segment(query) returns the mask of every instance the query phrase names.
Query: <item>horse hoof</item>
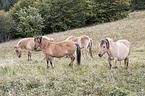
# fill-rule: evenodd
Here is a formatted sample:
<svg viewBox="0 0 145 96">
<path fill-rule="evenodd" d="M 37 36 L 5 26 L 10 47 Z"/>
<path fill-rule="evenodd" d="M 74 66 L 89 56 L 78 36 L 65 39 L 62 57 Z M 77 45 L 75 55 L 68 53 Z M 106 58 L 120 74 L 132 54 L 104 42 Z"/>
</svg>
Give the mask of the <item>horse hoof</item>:
<svg viewBox="0 0 145 96">
<path fill-rule="evenodd" d="M 126 71 L 128 68 L 129 67 L 125 67 Z"/>
<path fill-rule="evenodd" d="M 71 64 L 68 65 L 71 66 Z"/>
<path fill-rule="evenodd" d="M 114 69 L 119 67 L 116 66 L 113 67 Z"/>
<path fill-rule="evenodd" d="M 28 59 L 28 61 L 32 61 L 32 59 Z"/>
</svg>

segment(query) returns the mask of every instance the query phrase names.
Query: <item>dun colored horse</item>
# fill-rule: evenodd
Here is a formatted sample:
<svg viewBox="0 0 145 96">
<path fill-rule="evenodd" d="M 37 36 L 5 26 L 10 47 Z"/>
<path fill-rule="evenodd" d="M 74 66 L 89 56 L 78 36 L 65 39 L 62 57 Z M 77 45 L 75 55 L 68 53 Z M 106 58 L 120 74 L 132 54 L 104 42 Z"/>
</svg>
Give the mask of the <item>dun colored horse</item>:
<svg viewBox="0 0 145 96">
<path fill-rule="evenodd" d="M 73 54 L 77 49 L 77 64 L 80 65 L 81 55 L 81 51 L 79 46 L 80 45 L 72 41 L 68 40 L 63 41 L 59 42 L 50 42 L 49 40 L 42 36 L 37 36 L 39 37 L 35 37 L 34 42 L 35 42 L 34 44 L 34 48 L 36 51 L 38 47 L 39 48 L 40 47 L 45 55 L 47 63 L 47 68 L 49 68 L 50 63 L 53 69 L 54 67 L 54 66 L 52 62 L 52 58 L 54 57 L 59 58 L 63 57 L 67 55 L 71 58 L 71 61 L 69 65 L 70 65 L 74 62 L 75 58 L 73 55 Z"/>
<path fill-rule="evenodd" d="M 102 55 L 106 53 L 108 54 L 108 61 L 110 66 L 110 70 L 112 67 L 111 60 L 114 60 L 115 65 L 114 68 L 118 67 L 117 66 L 117 61 L 120 61 L 120 65 L 122 60 L 124 60 L 125 66 L 126 70 L 127 69 L 129 61 L 129 56 L 131 49 L 131 43 L 129 41 L 125 40 L 118 40 L 117 42 L 113 42 L 113 40 L 109 38 L 104 39 L 106 40 L 101 40 L 99 53 L 98 56 L 100 57 L 104 56 Z"/>
<path fill-rule="evenodd" d="M 66 39 L 69 40 L 76 42 L 80 45 L 80 47 L 85 49 L 85 55 L 86 53 L 88 57 L 88 50 L 90 55 L 93 59 L 92 50 L 92 39 L 85 35 L 83 35 L 79 37 L 71 36 Z M 89 47 L 89 51 L 88 49 Z"/>
<path fill-rule="evenodd" d="M 34 45 L 34 38 L 23 38 L 25 39 L 21 39 L 14 48 L 15 52 L 16 52 L 18 57 L 20 58 L 21 56 L 21 49 L 26 49 L 28 53 L 28 61 L 33 59 L 32 58 L 31 56 Z M 38 47 L 36 51 L 41 51 L 40 47 L 39 49 Z M 52 40 L 47 37 L 46 37 L 48 40 L 53 41 L 53 38 Z"/>
</svg>

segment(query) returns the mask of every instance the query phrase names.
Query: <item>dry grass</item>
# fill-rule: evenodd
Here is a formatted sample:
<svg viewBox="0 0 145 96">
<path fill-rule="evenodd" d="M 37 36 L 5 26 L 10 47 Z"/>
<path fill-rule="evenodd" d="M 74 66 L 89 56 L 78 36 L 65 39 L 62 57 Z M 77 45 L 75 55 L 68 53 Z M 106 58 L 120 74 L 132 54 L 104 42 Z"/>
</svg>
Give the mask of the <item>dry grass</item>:
<svg viewBox="0 0 145 96">
<path fill-rule="evenodd" d="M 93 53 L 94 57 L 93 59 L 89 58 L 84 59 L 84 54 L 82 54 L 82 61 L 81 66 L 77 66 L 75 61 L 74 68 L 68 66 L 70 61 L 68 58 L 56 59 L 53 60 L 55 67 L 54 69 L 46 69 L 46 63 L 43 59 L 44 56 L 42 52 L 33 52 L 32 56 L 34 61 L 27 61 L 27 51 L 23 50 L 22 56 L 19 60 L 14 52 L 13 48 L 17 43 L 20 39 L 7 42 L 0 44 L 0 95 L 59 95 L 74 95 L 72 96 L 81 95 L 109 95 L 113 96 L 114 95 L 118 96 L 119 95 L 140 96 L 143 94 L 145 95 L 145 53 L 145 42 L 144 44 L 145 38 L 145 11 L 138 12 L 133 12 L 125 19 L 114 22 L 106 23 L 98 25 L 77 29 L 67 31 L 48 35 L 46 36 L 51 37 L 57 42 L 64 40 L 71 35 L 78 36 L 83 35 L 87 35 L 93 39 Z M 129 69 L 125 71 L 123 61 L 120 70 L 116 69 L 110 70 L 109 69 L 108 63 L 105 56 L 101 58 L 97 57 L 98 49 L 98 45 L 100 40 L 105 38 L 110 37 L 115 41 L 121 39 L 126 39 L 130 41 L 132 45 L 132 51 L 130 57 Z"/>
</svg>

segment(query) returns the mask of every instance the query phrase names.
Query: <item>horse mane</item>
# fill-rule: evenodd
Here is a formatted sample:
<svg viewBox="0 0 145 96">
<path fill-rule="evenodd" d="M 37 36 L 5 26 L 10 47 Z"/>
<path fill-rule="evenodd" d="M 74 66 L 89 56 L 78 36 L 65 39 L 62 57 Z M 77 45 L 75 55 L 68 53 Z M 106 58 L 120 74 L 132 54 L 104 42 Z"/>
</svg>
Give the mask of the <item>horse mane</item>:
<svg viewBox="0 0 145 96">
<path fill-rule="evenodd" d="M 26 38 L 21 39 L 17 44 L 16 47 L 20 46 L 19 45 L 20 43 L 21 45 L 21 43 L 24 39 L 28 39 Z"/>
<path fill-rule="evenodd" d="M 110 42 L 113 42 L 113 39 L 110 38 L 106 38 L 107 43 L 106 44 L 108 50 L 109 48 Z"/>
<path fill-rule="evenodd" d="M 68 40 L 76 36 L 70 36 L 65 40 Z"/>
<path fill-rule="evenodd" d="M 42 38 L 44 38 L 52 42 L 54 42 L 53 38 L 49 38 L 46 36 L 42 36 Z"/>
<path fill-rule="evenodd" d="M 106 38 L 106 40 L 111 41 L 112 41 L 114 40 L 110 38 Z"/>
<path fill-rule="evenodd" d="M 42 38 L 44 38 L 48 40 L 49 40 L 51 39 L 46 36 L 42 36 Z"/>
</svg>

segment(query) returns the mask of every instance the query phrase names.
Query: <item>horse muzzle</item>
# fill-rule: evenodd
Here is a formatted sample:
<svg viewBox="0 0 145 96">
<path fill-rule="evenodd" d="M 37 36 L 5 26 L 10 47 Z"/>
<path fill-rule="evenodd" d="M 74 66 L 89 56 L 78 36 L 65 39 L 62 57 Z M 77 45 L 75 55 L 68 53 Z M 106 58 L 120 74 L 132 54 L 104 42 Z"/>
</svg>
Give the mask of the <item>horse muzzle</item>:
<svg viewBox="0 0 145 96">
<path fill-rule="evenodd" d="M 104 55 L 102 54 L 98 54 L 99 57 L 102 57 Z"/>
<path fill-rule="evenodd" d="M 34 50 L 37 50 L 37 47 L 34 47 Z"/>
<path fill-rule="evenodd" d="M 20 58 L 22 56 L 20 55 L 17 57 Z"/>
</svg>

